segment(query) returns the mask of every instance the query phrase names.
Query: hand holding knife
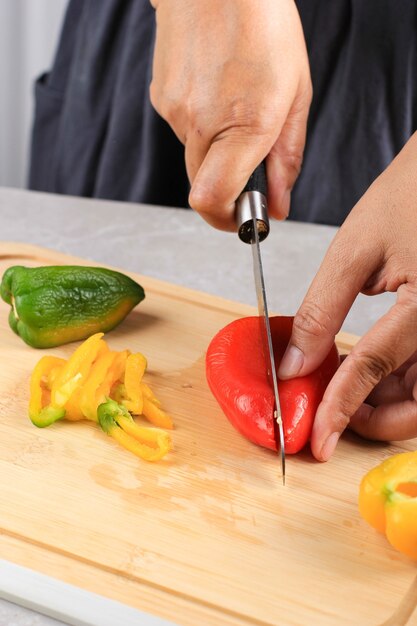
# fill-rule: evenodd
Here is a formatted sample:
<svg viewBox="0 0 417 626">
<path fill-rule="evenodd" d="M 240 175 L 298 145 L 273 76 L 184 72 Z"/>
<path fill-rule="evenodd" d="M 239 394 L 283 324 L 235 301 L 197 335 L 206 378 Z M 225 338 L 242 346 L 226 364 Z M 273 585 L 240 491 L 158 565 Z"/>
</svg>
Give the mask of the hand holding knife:
<svg viewBox="0 0 417 626">
<path fill-rule="evenodd" d="M 251 245 L 253 260 L 253 267 L 259 315 L 261 324 L 261 336 L 268 378 L 272 385 L 275 399 L 274 420 L 279 434 L 279 438 L 283 485 L 285 485 L 285 449 L 283 427 L 276 372 L 265 285 L 261 258 L 260 243 L 269 235 L 269 221 L 267 207 L 267 185 L 265 164 L 263 161 L 252 174 L 237 201 L 236 217 L 239 237 L 242 241 Z"/>
</svg>

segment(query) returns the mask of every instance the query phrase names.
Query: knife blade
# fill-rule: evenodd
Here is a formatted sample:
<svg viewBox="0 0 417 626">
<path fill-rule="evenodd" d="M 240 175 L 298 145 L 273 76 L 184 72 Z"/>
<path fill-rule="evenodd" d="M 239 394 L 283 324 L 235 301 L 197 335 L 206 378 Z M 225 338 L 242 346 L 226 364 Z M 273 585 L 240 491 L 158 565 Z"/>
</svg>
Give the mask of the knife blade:
<svg viewBox="0 0 417 626">
<path fill-rule="evenodd" d="M 274 395 L 274 432 L 278 431 L 279 446 L 280 450 L 283 486 L 285 483 L 285 447 L 282 418 L 271 331 L 262 262 L 260 244 L 269 235 L 269 222 L 266 197 L 267 189 L 265 165 L 263 161 L 252 174 L 237 201 L 236 216 L 239 237 L 243 242 L 251 245 L 253 264 L 253 269 L 260 323 L 261 340 L 268 379 L 272 387 Z"/>
</svg>

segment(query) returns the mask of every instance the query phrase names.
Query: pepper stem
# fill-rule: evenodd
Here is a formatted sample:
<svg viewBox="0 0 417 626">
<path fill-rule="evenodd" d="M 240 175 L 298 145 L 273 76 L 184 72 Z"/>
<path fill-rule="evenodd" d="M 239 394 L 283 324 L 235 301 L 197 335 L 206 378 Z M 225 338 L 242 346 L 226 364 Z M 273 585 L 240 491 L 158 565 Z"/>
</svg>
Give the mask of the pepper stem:
<svg viewBox="0 0 417 626">
<path fill-rule="evenodd" d="M 171 440 L 168 434 L 160 430 L 147 427 L 141 427 L 136 424 L 125 407 L 111 399 L 107 399 L 107 401 L 99 406 L 97 410 L 98 420 L 102 429 L 128 450 L 137 456 L 145 460 L 152 461 L 160 460 L 171 448 Z"/>
<path fill-rule="evenodd" d="M 55 407 L 50 405 L 41 409 L 39 413 L 29 416 L 33 424 L 38 427 L 41 428 L 47 427 L 64 417 L 66 412 L 65 408 L 59 407 Z"/>
</svg>

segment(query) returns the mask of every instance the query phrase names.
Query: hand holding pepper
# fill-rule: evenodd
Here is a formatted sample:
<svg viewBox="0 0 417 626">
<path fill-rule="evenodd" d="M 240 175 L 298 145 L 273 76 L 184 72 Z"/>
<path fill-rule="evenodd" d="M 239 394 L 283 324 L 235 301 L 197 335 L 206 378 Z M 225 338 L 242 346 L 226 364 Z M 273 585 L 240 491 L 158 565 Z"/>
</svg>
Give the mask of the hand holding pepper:
<svg viewBox="0 0 417 626">
<path fill-rule="evenodd" d="M 311 372 L 322 362 L 357 295 L 361 292 L 367 295 L 374 295 L 388 291 L 397 293 L 397 302 L 362 338 L 343 362 L 331 381 L 316 414 L 311 443 L 313 453 L 318 460 L 327 461 L 332 454 L 341 434 L 348 424 L 361 435 L 377 440 L 404 439 L 417 437 L 417 246 L 416 242 L 417 222 L 417 132 L 391 164 L 369 189 L 353 209 L 337 234 L 294 320 L 292 339 L 279 369 L 280 378 L 289 378 Z"/>
</svg>

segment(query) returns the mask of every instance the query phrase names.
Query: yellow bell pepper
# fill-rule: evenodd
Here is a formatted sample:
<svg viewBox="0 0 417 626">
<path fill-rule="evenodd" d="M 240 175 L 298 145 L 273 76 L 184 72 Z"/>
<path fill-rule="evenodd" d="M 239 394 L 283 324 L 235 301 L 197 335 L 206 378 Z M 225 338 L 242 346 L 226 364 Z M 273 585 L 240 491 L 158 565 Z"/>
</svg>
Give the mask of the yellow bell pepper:
<svg viewBox="0 0 417 626">
<path fill-rule="evenodd" d="M 150 422 L 156 426 L 161 428 L 172 429 L 173 427 L 173 423 L 171 417 L 151 400 L 147 398 L 143 398 L 143 414 Z"/>
<path fill-rule="evenodd" d="M 126 408 L 111 399 L 108 399 L 97 408 L 98 420 L 103 430 L 117 441 L 124 447 L 136 455 L 145 460 L 154 461 L 160 460 L 171 448 L 171 440 L 168 434 L 161 430 L 138 426 L 133 420 Z"/>
<path fill-rule="evenodd" d="M 121 403 L 133 414 L 140 415 L 143 411 L 143 394 L 140 385 L 147 366 L 147 359 L 140 353 L 136 353 L 128 356 L 126 366 L 124 380 L 124 389 L 127 399 Z"/>
<path fill-rule="evenodd" d="M 127 359 L 130 353 L 128 350 L 124 350 L 124 351 L 117 353 L 107 376 L 97 390 L 96 395 L 96 406 L 104 402 L 107 397 L 111 395 L 111 391 L 123 377 L 125 371 Z"/>
<path fill-rule="evenodd" d="M 80 389 L 79 396 L 79 409 L 84 417 L 93 421 L 97 421 L 97 407 L 99 403 L 96 400 L 97 391 L 109 374 L 113 363 L 117 356 L 116 352 L 107 351 L 98 357 L 84 384 Z"/>
<path fill-rule="evenodd" d="M 156 397 L 151 389 L 146 383 L 142 382 L 141 381 L 140 387 L 144 398 L 145 398 L 152 401 L 156 406 L 160 407 L 161 403 Z"/>
<path fill-rule="evenodd" d="M 359 510 L 364 519 L 380 532 L 385 534 L 392 546 L 413 559 L 417 559 L 417 451 L 394 455 L 366 474 L 361 482 L 359 496 Z"/>
<path fill-rule="evenodd" d="M 62 369 L 53 384 L 51 392 L 51 403 L 53 406 L 64 407 L 76 389 L 81 387 L 88 375 L 94 361 L 97 357 L 100 350 L 106 350 L 107 346 L 102 339 L 104 333 L 96 333 L 83 342 L 75 351 Z"/>
<path fill-rule="evenodd" d="M 174 427 L 171 418 L 160 408 L 160 404 L 149 387 L 142 380 L 147 364 L 146 358 L 140 353 L 131 354 L 129 350 L 118 352 L 111 352 L 102 337 L 104 333 L 97 333 L 81 344 L 67 361 L 53 356 L 43 357 L 34 368 L 31 379 L 29 411 L 30 420 L 39 427 L 47 426 L 64 417 L 72 421 L 86 419 L 98 422 L 104 431 L 118 441 L 121 445 L 141 458 L 150 461 L 160 460 L 172 448 L 170 435 L 162 430 L 136 425 L 130 413 L 143 415 L 157 426 L 168 428 Z"/>
<path fill-rule="evenodd" d="M 50 381 L 56 378 L 60 370 L 66 362 L 65 360 L 54 356 L 43 356 L 35 367 L 32 373 L 30 384 L 30 392 L 29 415 L 33 424 L 39 427 L 46 427 L 65 416 L 65 409 L 50 406 Z"/>
</svg>

